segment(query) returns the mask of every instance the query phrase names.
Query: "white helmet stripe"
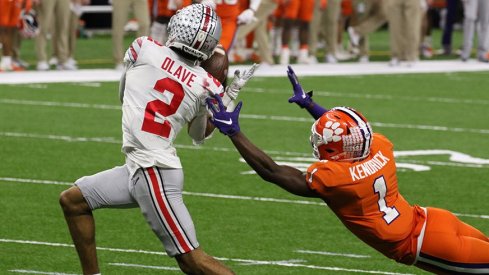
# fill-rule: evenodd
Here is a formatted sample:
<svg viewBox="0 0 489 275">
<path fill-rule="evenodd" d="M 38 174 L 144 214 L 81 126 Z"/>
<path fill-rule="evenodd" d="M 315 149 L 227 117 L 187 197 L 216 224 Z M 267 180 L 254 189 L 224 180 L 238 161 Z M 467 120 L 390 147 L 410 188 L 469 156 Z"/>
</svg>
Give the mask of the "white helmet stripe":
<svg viewBox="0 0 489 275">
<path fill-rule="evenodd" d="M 348 108 L 344 107 L 336 107 L 333 109 L 339 110 L 347 114 L 355 120 L 363 134 L 364 138 L 363 147 L 362 157 L 367 155 L 370 148 L 371 139 L 366 137 L 368 132 L 368 137 L 369 137 L 373 136 L 372 135 L 370 128 L 367 123 L 367 122 L 362 119 L 357 113 Z"/>
</svg>

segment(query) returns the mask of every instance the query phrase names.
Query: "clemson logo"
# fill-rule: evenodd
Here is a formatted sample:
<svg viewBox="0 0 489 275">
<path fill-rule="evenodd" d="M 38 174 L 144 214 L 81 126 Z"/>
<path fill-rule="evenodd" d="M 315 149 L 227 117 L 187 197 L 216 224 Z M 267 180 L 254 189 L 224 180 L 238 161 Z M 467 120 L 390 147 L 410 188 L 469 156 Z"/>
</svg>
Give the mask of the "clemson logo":
<svg viewBox="0 0 489 275">
<path fill-rule="evenodd" d="M 327 144 L 329 142 L 337 142 L 341 140 L 341 134 L 345 131 L 341 128 L 339 128 L 340 124 L 341 123 L 337 122 L 327 121 L 324 128 L 322 133 L 324 142 Z"/>
</svg>

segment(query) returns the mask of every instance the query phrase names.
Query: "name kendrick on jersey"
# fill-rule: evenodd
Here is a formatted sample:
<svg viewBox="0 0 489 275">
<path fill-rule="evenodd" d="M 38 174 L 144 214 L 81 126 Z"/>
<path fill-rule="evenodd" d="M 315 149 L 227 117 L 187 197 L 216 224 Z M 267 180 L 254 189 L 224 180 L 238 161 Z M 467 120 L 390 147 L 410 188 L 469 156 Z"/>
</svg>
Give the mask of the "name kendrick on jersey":
<svg viewBox="0 0 489 275">
<path fill-rule="evenodd" d="M 385 166 L 390 159 L 384 156 L 381 151 L 378 151 L 373 158 L 360 164 L 350 167 L 349 170 L 353 181 L 360 180 L 374 174 Z"/>
</svg>

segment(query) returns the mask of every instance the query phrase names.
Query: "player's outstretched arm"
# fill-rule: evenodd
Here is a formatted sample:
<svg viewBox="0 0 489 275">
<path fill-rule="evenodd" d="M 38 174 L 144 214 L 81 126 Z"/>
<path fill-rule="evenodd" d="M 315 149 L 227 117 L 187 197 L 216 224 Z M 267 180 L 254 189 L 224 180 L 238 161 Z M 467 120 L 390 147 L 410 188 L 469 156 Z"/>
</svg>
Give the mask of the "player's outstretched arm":
<svg viewBox="0 0 489 275">
<path fill-rule="evenodd" d="M 328 110 L 323 107 L 319 105 L 312 100 L 312 96 L 313 92 L 312 91 L 305 93 L 302 87 L 299 82 L 297 77 L 291 66 L 288 66 L 287 74 L 290 81 L 292 85 L 294 94 L 293 96 L 288 99 L 289 103 L 295 103 L 301 107 L 306 109 L 315 119 L 317 119 Z"/>
<path fill-rule="evenodd" d="M 209 108 L 213 114 L 212 122 L 222 133 L 230 137 L 234 145 L 245 160 L 257 173 L 263 179 L 279 186 L 287 191 L 296 195 L 307 197 L 318 197 L 308 186 L 304 174 L 299 170 L 289 166 L 279 165 L 272 160 L 269 156 L 251 142 L 247 138 L 240 130 L 239 123 L 239 113 L 243 102 L 239 102 L 233 112 L 227 112 L 219 96 L 213 96 L 217 102 L 217 107 L 210 99 L 207 101 Z"/>
</svg>

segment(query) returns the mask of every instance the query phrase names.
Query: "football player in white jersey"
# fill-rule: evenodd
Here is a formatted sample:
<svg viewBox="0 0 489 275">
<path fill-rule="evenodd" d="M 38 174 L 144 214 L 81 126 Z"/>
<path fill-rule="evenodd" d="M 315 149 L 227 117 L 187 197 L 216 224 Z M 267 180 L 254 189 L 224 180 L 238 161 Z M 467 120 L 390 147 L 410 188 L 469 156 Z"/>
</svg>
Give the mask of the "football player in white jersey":
<svg viewBox="0 0 489 275">
<path fill-rule="evenodd" d="M 99 208 L 118 208 L 139 207 L 148 223 L 163 244 L 168 255 L 175 258 L 183 272 L 193 274 L 233 274 L 231 270 L 200 249 L 193 223 L 182 198 L 183 184 L 183 171 L 173 143 L 180 130 L 188 123 L 188 133 L 196 143 L 201 143 L 214 130 L 208 118 L 209 114 L 205 103 L 210 90 L 222 94 L 224 102 L 231 103 L 240 89 L 252 75 L 255 67 L 246 72 L 237 75 L 225 92 L 221 83 L 203 69 L 199 64 L 211 56 L 219 40 L 221 32 L 220 19 L 210 7 L 202 4 L 194 4 L 179 11 L 169 21 L 169 38 L 165 47 L 148 37 L 137 38 L 128 49 L 124 58 L 125 71 L 121 79 L 119 92 L 122 105 L 122 122 L 123 140 L 122 151 L 126 157 L 126 164 L 96 174 L 78 179 L 75 184 L 60 195 L 60 202 L 74 243 L 79 256 L 84 274 L 100 274 L 96 254 L 95 229 L 92 211 Z"/>
</svg>

